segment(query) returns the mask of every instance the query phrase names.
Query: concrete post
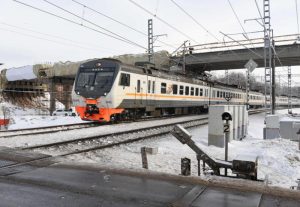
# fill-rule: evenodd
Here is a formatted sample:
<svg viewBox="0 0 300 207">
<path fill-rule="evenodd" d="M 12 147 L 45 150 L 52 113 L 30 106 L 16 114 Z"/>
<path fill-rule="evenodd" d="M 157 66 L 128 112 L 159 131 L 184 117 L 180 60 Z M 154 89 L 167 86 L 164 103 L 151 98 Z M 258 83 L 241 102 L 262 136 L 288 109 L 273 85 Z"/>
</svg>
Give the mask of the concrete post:
<svg viewBox="0 0 300 207">
<path fill-rule="evenodd" d="M 148 169 L 148 164 L 146 151 L 146 147 L 142 147 L 141 150 L 142 162 L 142 166 L 144 169 Z"/>
<path fill-rule="evenodd" d="M 191 160 L 188 158 L 181 158 L 181 175 L 186 176 L 190 176 L 191 174 Z"/>
<path fill-rule="evenodd" d="M 271 80 L 272 86 L 271 94 L 272 98 L 272 102 L 271 105 L 272 103 L 271 112 L 273 114 L 275 114 L 276 106 L 276 85 L 275 68 L 275 55 L 276 54 L 272 53 L 271 63 L 272 71 L 272 82 Z M 275 48 L 275 43 L 273 39 L 272 42 L 273 48 Z"/>
</svg>

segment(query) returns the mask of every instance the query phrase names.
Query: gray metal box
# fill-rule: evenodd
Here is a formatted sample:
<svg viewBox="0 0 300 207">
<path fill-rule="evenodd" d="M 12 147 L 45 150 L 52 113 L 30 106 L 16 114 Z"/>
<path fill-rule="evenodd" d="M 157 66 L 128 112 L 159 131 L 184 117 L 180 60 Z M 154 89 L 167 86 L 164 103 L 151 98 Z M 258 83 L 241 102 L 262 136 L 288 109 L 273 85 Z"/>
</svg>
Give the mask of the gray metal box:
<svg viewBox="0 0 300 207">
<path fill-rule="evenodd" d="M 300 124 L 300 120 L 298 121 L 285 119 L 280 121 L 280 135 L 282 138 L 289 139 L 293 141 L 298 141 L 298 136 L 297 131 L 298 133 L 299 129 L 298 127 L 294 127 L 295 125 L 295 123 Z"/>
</svg>

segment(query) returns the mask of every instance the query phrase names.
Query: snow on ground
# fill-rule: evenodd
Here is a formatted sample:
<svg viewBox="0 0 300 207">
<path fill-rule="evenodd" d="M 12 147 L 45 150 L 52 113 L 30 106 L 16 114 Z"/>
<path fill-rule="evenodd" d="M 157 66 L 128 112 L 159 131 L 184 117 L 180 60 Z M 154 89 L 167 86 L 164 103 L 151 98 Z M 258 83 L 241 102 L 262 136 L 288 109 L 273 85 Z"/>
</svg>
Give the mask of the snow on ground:
<svg viewBox="0 0 300 207">
<path fill-rule="evenodd" d="M 83 121 L 78 117 L 53 116 L 50 116 L 48 110 L 42 109 L 25 108 L 16 106 L 10 103 L 4 102 L 0 104 L 0 107 L 4 107 L 8 111 L 8 115 L 7 115 L 10 119 L 10 123 L 8 127 L 8 130 L 19 129 L 34 128 L 39 127 L 52 126 L 68 124 L 79 123 L 83 123 L 86 121 Z M 63 106 L 60 102 L 56 101 L 56 107 L 59 108 L 63 108 Z"/>
<path fill-rule="evenodd" d="M 159 126 L 163 125 L 167 123 L 174 123 L 193 119 L 197 119 L 202 117 L 206 117 L 206 115 L 199 115 L 195 116 L 190 116 L 180 117 L 168 119 L 158 120 L 154 121 L 152 120 L 137 122 L 125 123 L 113 125 L 103 125 L 96 127 L 80 129 L 67 131 L 63 131 L 49 134 L 43 134 L 32 136 L 33 135 L 27 136 L 20 136 L 9 138 L 0 138 L 0 146 L 15 147 L 20 147 L 37 145 L 50 143 L 87 137 L 99 135 L 108 135 L 114 132 L 121 132 L 130 130 L 135 129 L 144 128 L 152 126 Z M 58 119 L 56 120 L 54 119 L 52 123 L 49 116 L 45 122 L 49 121 L 49 125 L 57 123 L 63 119 L 75 120 L 75 117 L 54 117 Z M 40 118 L 35 121 L 39 122 L 40 122 Z M 34 121 L 32 118 L 31 121 Z"/>
<path fill-rule="evenodd" d="M 282 186 L 287 188 L 295 184 L 295 180 L 300 178 L 300 153 L 298 149 L 298 143 L 284 139 L 262 140 L 265 114 L 250 115 L 249 119 L 250 123 L 248 137 L 241 141 L 232 141 L 229 145 L 229 159 L 233 159 L 238 154 L 250 154 L 259 156 L 258 175 L 259 179 L 264 179 L 267 175 L 272 185 Z M 182 144 L 169 134 L 165 136 L 149 140 L 141 141 L 136 143 L 123 145 L 117 147 L 71 156 L 70 159 L 82 162 L 95 162 L 104 165 L 136 169 L 141 167 L 141 161 L 140 148 L 144 146 L 149 147 L 158 147 L 158 153 L 153 155 L 148 155 L 149 169 L 156 171 L 165 172 L 175 174 L 180 174 L 180 159 L 183 157 L 188 157 L 192 159 L 192 174 L 197 175 L 197 165 L 195 153 L 186 146 Z M 85 129 L 74 130 L 34 136 L 21 136 L 13 138 L 4 138 L 0 139 L 0 146 L 16 147 L 29 146 L 79 138 L 95 135 L 101 135 L 149 126 L 166 124 L 166 120 L 160 120 L 158 121 L 151 121 L 127 123 L 115 125 L 106 125 Z M 15 107 L 12 111 L 12 115 L 14 120 L 14 124 L 10 125 L 10 129 L 19 128 L 28 128 L 41 126 L 58 125 L 69 123 L 77 123 L 82 121 L 77 117 L 53 117 L 45 115 L 33 115 L 39 113 L 35 110 L 25 110 Z M 188 129 L 193 136 L 193 139 L 198 145 L 212 156 L 220 159 L 224 159 L 224 149 L 207 145 L 208 128 L 207 125 Z M 179 117 L 167 122 L 183 121 L 191 117 Z M 287 110 L 280 110 L 281 114 L 287 113 Z M 300 113 L 300 109 L 295 109 L 292 111 Z M 194 116 L 195 119 L 200 116 Z"/>
<path fill-rule="evenodd" d="M 237 154 L 249 154 L 259 156 L 258 179 L 265 179 L 267 176 L 271 185 L 279 186 L 288 188 L 293 185 L 296 185 L 295 181 L 300 177 L 300 152 L 298 149 L 298 143 L 289 140 L 283 139 L 263 140 L 264 114 L 256 114 L 249 117 L 250 126 L 249 127 L 249 134 L 246 139 L 239 141 L 232 141 L 229 145 L 229 159 L 232 160 Z M 134 169 L 141 168 L 141 160 L 140 147 L 158 147 L 158 153 L 153 155 L 148 154 L 149 169 L 156 171 L 165 172 L 173 174 L 180 174 L 180 158 L 187 157 L 192 160 L 192 174 L 197 175 L 197 160 L 194 152 L 185 145 L 183 145 L 171 135 L 165 136 L 154 139 L 141 141 L 136 143 L 123 145 L 108 149 L 100 150 L 72 156 L 71 159 L 82 162 L 95 162 L 104 165 Z M 208 146 L 207 135 L 208 137 L 208 125 L 189 129 L 196 144 L 212 156 L 220 159 L 224 159 L 224 149 L 212 146 Z"/>
<path fill-rule="evenodd" d="M 66 116 L 68 117 L 62 116 L 51 116 L 47 115 L 43 116 L 38 115 L 36 116 L 31 116 L 27 115 L 29 116 L 15 116 L 13 117 L 14 121 L 14 123 L 9 126 L 9 130 L 18 129 L 34 128 L 38 127 L 55 126 L 60 125 L 64 125 L 76 123 L 86 123 L 86 121 L 81 121 L 80 117 L 76 117 Z"/>
</svg>

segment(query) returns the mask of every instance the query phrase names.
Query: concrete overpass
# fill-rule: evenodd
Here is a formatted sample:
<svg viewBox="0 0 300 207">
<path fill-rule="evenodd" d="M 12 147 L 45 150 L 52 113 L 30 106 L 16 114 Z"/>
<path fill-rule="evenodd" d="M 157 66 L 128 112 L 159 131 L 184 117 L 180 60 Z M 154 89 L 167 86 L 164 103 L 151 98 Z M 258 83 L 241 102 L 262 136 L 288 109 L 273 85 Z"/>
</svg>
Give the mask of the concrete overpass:
<svg viewBox="0 0 300 207">
<path fill-rule="evenodd" d="M 192 54 L 188 53 L 185 56 L 185 61 L 186 69 L 195 72 L 199 72 L 215 70 L 238 69 L 242 69 L 249 59 L 253 59 L 258 65 L 258 67 L 264 67 L 264 54 L 263 39 L 254 39 L 250 41 L 245 40 L 237 42 L 232 41 L 224 43 L 215 43 L 198 45 L 194 46 L 190 46 Z M 282 66 L 291 66 L 300 65 L 300 42 L 296 39 L 300 37 L 293 35 L 286 36 L 274 37 L 275 45 L 275 50 L 278 57 L 275 57 L 275 64 L 277 67 Z M 176 62 L 183 63 L 183 57 L 171 57 Z"/>
</svg>

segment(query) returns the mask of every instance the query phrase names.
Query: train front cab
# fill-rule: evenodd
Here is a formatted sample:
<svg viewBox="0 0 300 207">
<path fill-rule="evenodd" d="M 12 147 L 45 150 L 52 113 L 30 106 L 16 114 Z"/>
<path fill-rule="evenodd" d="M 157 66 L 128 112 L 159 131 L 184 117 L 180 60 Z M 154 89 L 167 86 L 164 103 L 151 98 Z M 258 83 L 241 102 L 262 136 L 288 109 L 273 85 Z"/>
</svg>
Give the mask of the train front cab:
<svg viewBox="0 0 300 207">
<path fill-rule="evenodd" d="M 122 113 L 124 109 L 111 108 L 110 104 L 104 103 L 106 98 L 104 97 L 108 96 L 112 88 L 114 82 L 118 73 L 119 67 L 118 61 L 114 61 L 103 59 L 101 60 L 96 60 L 81 64 L 76 77 L 74 89 L 76 94 L 82 97 L 85 101 L 84 105 L 79 105 L 75 106 L 77 112 L 81 118 L 81 119 L 86 120 L 96 121 L 103 122 L 109 122 L 114 115 Z"/>
</svg>

